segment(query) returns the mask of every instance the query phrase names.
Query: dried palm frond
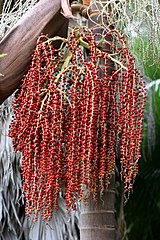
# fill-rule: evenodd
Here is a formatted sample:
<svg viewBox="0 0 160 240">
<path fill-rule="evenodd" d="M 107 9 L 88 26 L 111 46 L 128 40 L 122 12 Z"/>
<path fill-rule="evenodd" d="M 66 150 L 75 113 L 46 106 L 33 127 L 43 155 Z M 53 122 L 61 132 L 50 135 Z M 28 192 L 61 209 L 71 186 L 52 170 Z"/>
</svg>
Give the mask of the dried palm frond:
<svg viewBox="0 0 160 240">
<path fill-rule="evenodd" d="M 99 23 L 101 18 L 101 24 L 104 28 L 108 28 L 113 27 L 122 31 L 124 35 L 128 40 L 129 47 L 134 51 L 135 45 L 135 39 L 141 39 L 141 49 L 145 54 L 141 60 L 146 61 L 148 57 L 151 57 L 150 53 L 151 51 L 153 57 L 157 56 L 157 52 L 156 48 L 159 48 L 160 44 L 160 34 L 159 30 L 160 26 L 160 4 L 158 0 L 145 0 L 141 1 L 137 0 L 114 0 L 110 1 L 106 0 L 91 0 L 88 9 L 88 14 L 90 11 L 90 9 L 94 9 L 98 14 L 97 21 L 94 20 L 96 26 L 98 21 Z M 89 15 L 90 20 L 93 21 L 92 16 Z"/>
<path fill-rule="evenodd" d="M 33 220 L 34 216 L 29 219 L 31 220 L 25 219 L 25 220 L 23 225 L 25 230 L 24 232 L 26 240 L 30 239 L 31 240 L 53 240 L 51 239 L 58 240 L 78 240 L 79 238 L 79 233 L 78 235 L 79 229 L 79 206 L 77 206 L 77 211 L 73 212 L 73 211 L 69 214 L 66 213 L 66 209 L 65 202 L 64 198 L 62 196 L 60 197 L 59 198 L 59 208 L 57 212 L 54 212 L 53 216 L 49 223 L 49 224 L 44 223 L 40 215 L 37 222 L 33 223 L 32 218 Z"/>
<path fill-rule="evenodd" d="M 24 13 L 36 4 L 39 0 L 25 0 L 27 1 L 19 0 L 2 0 L 1 3 L 0 21 L 0 37 L 3 37 L 6 32 L 17 22 Z"/>
</svg>

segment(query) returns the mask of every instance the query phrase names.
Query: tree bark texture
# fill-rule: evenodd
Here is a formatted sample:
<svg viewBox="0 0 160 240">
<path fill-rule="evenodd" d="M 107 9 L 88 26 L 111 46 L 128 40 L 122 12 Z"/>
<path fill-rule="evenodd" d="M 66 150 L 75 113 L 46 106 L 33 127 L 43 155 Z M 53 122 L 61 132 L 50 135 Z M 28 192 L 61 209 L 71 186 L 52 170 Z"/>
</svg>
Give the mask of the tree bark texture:
<svg viewBox="0 0 160 240">
<path fill-rule="evenodd" d="M 116 231 L 115 230 L 115 218 L 114 214 L 115 192 L 115 176 L 113 175 L 111 179 L 111 182 L 108 188 L 101 198 L 99 196 L 97 203 L 93 202 L 92 198 L 90 198 L 89 202 L 86 206 L 86 203 L 82 202 L 81 208 L 80 223 L 80 239 L 83 240 L 114 240 L 115 238 Z"/>
<path fill-rule="evenodd" d="M 0 73 L 4 75 L 0 77 L 0 104 L 20 86 L 21 80 L 28 70 L 30 63 L 32 54 L 34 50 L 36 43 L 37 38 L 42 32 L 45 34 L 49 34 L 49 38 L 58 35 L 63 37 L 67 36 L 68 23 L 68 19 L 64 17 L 61 13 L 61 0 L 41 0 L 37 4 L 20 19 L 17 23 L 6 35 L 0 42 L 0 53 L 5 53 L 8 55 L 0 59 Z M 58 47 L 59 43 L 55 43 L 55 47 Z"/>
</svg>

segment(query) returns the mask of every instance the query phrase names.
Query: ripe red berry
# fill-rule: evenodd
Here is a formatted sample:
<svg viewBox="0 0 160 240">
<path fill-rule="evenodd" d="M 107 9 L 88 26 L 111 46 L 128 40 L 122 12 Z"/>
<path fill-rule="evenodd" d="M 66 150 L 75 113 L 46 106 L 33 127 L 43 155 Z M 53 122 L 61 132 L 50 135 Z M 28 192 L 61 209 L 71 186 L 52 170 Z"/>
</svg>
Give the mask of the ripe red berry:
<svg viewBox="0 0 160 240">
<path fill-rule="evenodd" d="M 96 45 L 95 36 L 89 29 L 84 28 L 82 36 L 89 46 L 89 52 L 84 53 L 84 49 L 80 46 L 79 41 L 73 30 L 68 41 L 64 47 L 57 50 L 53 48 L 52 41 L 45 43 L 45 37 L 40 37 L 33 55 L 31 65 L 27 74 L 24 78 L 20 93 L 14 101 L 14 109 L 15 117 L 12 123 L 10 131 L 14 146 L 16 151 L 21 151 L 23 155 L 22 172 L 24 182 L 23 189 L 26 199 L 26 215 L 30 215 L 33 211 L 36 220 L 38 212 L 41 212 L 42 217 L 47 221 L 51 218 L 53 210 L 57 210 L 59 193 L 62 189 L 62 185 L 65 185 L 66 190 L 65 197 L 68 211 L 71 208 L 75 209 L 75 202 L 79 199 L 85 198 L 87 200 L 90 194 L 96 200 L 99 189 L 102 193 L 109 183 L 111 174 L 114 170 L 115 164 L 115 157 L 118 156 L 121 163 L 121 172 L 124 183 L 125 192 L 128 192 L 132 188 L 135 177 L 138 171 L 137 161 L 140 156 L 140 146 L 142 139 L 142 128 L 145 97 L 145 84 L 135 66 L 133 57 L 126 47 L 125 41 L 121 35 L 120 31 L 113 30 L 107 33 L 112 39 L 115 35 L 117 40 L 111 43 L 110 49 L 118 59 L 127 69 L 121 68 L 118 63 L 114 63 L 114 68 L 111 75 L 109 69 L 109 53 L 99 50 Z M 65 57 L 68 51 L 73 55 L 64 69 Z"/>
</svg>

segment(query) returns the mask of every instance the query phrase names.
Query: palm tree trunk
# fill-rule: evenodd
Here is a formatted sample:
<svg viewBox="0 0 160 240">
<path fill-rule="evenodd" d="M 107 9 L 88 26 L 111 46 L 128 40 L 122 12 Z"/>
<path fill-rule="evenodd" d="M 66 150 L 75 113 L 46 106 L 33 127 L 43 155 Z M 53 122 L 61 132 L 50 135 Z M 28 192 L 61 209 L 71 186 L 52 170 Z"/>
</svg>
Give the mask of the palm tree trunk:
<svg viewBox="0 0 160 240">
<path fill-rule="evenodd" d="M 81 204 L 80 225 L 80 239 L 83 240 L 114 240 L 115 238 L 116 231 L 115 230 L 115 218 L 114 213 L 115 191 L 115 178 L 114 173 L 111 179 L 111 182 L 108 188 L 101 198 L 99 196 L 99 198 L 96 204 L 93 201 L 90 197 L 89 202 L 86 206 L 86 203 L 82 202 Z"/>
</svg>

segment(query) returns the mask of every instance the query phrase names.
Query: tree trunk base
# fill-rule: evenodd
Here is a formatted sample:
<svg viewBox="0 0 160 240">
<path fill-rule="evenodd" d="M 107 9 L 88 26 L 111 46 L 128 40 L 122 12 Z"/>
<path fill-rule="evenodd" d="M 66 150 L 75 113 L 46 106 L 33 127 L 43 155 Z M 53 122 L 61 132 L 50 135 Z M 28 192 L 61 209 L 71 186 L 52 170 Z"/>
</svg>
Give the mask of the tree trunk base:
<svg viewBox="0 0 160 240">
<path fill-rule="evenodd" d="M 82 202 L 81 206 L 80 225 L 80 239 L 83 240 L 115 240 L 116 231 L 115 226 L 115 216 L 114 212 L 115 194 L 115 178 L 113 174 L 108 190 L 104 193 L 102 197 L 98 199 L 97 203 L 95 204 L 92 198 L 90 198 L 88 204 Z"/>
</svg>

